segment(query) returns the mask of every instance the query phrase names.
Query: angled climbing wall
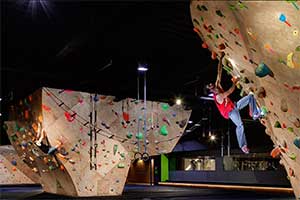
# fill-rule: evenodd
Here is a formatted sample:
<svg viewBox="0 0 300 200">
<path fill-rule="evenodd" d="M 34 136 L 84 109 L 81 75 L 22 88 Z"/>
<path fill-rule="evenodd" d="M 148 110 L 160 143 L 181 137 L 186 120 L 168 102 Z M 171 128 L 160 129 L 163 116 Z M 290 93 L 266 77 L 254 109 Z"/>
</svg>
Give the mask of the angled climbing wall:
<svg viewBox="0 0 300 200">
<path fill-rule="evenodd" d="M 13 147 L 9 145 L 4 145 L 6 146 L 0 146 L 0 175 L 1 173 L 0 180 L 0 185 L 21 184 L 37 184 L 39 183 L 39 179 L 40 177 L 33 172 L 32 171 L 20 158 L 17 154 Z"/>
<path fill-rule="evenodd" d="M 11 107 L 10 121 L 6 122 L 7 130 L 10 139 L 19 156 L 23 156 L 24 160 L 33 171 L 40 176 L 40 181 L 45 191 L 74 196 L 101 196 L 120 195 L 124 187 L 131 161 L 138 158 L 146 159 L 150 156 L 172 151 L 183 132 L 191 113 L 176 105 L 171 106 L 166 103 L 138 100 L 129 98 L 118 101 L 112 96 L 108 96 L 67 90 L 48 88 L 43 88 L 19 102 L 19 104 Z M 44 131 L 46 135 L 40 147 L 36 143 L 38 134 Z M 62 143 L 61 147 L 53 154 L 48 155 L 49 147 L 54 147 L 57 143 Z"/>
<path fill-rule="evenodd" d="M 287 177 L 290 181 L 293 187 L 296 197 L 300 198 L 300 151 L 299 147 L 300 127 L 300 18 L 299 2 L 293 0 L 289 1 L 199 1 L 195 0 L 190 3 L 191 18 L 193 22 L 195 35 L 197 33 L 203 42 L 202 47 L 211 51 L 211 59 L 218 59 L 220 51 L 224 51 L 226 55 L 222 61 L 223 65 L 223 73 L 242 78 L 239 83 L 240 95 L 243 96 L 251 91 L 255 92 L 258 105 L 268 114 L 261 122 L 266 128 L 266 132 L 274 143 L 274 150 L 270 152 L 272 156 L 280 156 L 281 160 L 280 163 L 283 164 L 287 172 Z"/>
</svg>

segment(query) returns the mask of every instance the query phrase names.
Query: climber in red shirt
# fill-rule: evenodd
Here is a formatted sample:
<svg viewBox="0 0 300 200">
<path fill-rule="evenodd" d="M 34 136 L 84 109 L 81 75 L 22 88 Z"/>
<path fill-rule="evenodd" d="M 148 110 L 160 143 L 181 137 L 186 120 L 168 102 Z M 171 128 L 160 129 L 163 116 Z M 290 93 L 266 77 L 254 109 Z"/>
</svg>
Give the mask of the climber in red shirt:
<svg viewBox="0 0 300 200">
<path fill-rule="evenodd" d="M 235 90 L 235 85 L 239 80 L 239 78 L 232 78 L 233 84 L 227 91 L 224 91 L 220 83 L 221 82 L 222 68 L 222 60 L 226 54 L 222 51 L 218 66 L 218 73 L 217 78 L 215 84 L 210 83 L 207 87 L 213 94 L 213 97 L 217 107 L 223 117 L 227 119 L 231 119 L 236 126 L 236 134 L 239 146 L 243 152 L 247 154 L 249 153 L 249 149 L 247 145 L 246 136 L 245 138 L 244 128 L 242 120 L 240 116 L 239 110 L 240 110 L 249 104 L 250 116 L 255 120 L 262 116 L 260 109 L 257 106 L 254 97 L 253 93 L 251 92 L 246 96 L 239 100 L 235 105 L 228 96 Z"/>
</svg>

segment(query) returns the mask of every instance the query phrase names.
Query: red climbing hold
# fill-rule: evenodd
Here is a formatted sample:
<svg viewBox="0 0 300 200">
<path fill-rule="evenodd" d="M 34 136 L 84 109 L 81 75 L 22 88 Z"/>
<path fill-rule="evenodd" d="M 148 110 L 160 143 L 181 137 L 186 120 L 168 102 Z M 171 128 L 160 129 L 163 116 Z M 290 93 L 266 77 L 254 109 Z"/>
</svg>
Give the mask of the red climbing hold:
<svg viewBox="0 0 300 200">
<path fill-rule="evenodd" d="M 200 34 L 200 30 L 198 28 L 194 27 L 193 30 L 195 32 L 199 34 Z"/>
<path fill-rule="evenodd" d="M 208 46 L 204 41 L 202 44 L 202 48 L 206 48 L 204 49 L 208 48 Z"/>
<path fill-rule="evenodd" d="M 214 61 L 217 57 L 217 56 L 216 52 L 212 51 L 211 59 L 212 58 Z"/>
<path fill-rule="evenodd" d="M 42 105 L 42 109 L 48 112 L 52 111 L 51 110 L 51 108 L 43 104 Z"/>
<path fill-rule="evenodd" d="M 67 111 L 63 114 L 65 114 L 66 119 L 70 122 L 74 121 L 76 116 L 76 113 L 73 113 L 72 115 L 68 112 Z"/>
<path fill-rule="evenodd" d="M 129 120 L 129 114 L 125 112 L 123 112 L 123 118 L 127 123 Z"/>
<path fill-rule="evenodd" d="M 282 128 L 287 128 L 286 124 L 284 123 L 282 123 Z"/>
<path fill-rule="evenodd" d="M 244 59 L 247 60 L 248 60 L 247 56 L 243 56 Z"/>
</svg>

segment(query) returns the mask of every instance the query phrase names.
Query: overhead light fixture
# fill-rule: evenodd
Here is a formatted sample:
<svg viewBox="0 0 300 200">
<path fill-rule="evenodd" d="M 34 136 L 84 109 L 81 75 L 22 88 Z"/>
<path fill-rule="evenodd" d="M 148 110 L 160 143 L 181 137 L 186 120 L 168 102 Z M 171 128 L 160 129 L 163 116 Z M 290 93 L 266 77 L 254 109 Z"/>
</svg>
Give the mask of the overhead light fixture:
<svg viewBox="0 0 300 200">
<path fill-rule="evenodd" d="M 178 98 L 177 100 L 176 98 L 176 105 L 181 105 L 182 101 L 182 100 Z"/>
<path fill-rule="evenodd" d="M 210 138 L 211 141 L 215 141 L 216 140 L 216 136 L 215 135 L 211 135 Z"/>
<path fill-rule="evenodd" d="M 148 68 L 146 64 L 138 64 L 138 66 L 137 70 L 141 72 L 149 71 L 148 70 Z"/>
<path fill-rule="evenodd" d="M 209 97 L 213 97 L 215 95 L 213 93 L 209 93 L 208 95 Z"/>
<path fill-rule="evenodd" d="M 190 120 L 189 119 L 188 124 L 192 124 L 194 122 Z"/>
<path fill-rule="evenodd" d="M 189 129 L 186 130 L 187 134 L 188 133 L 192 131 Z"/>
<path fill-rule="evenodd" d="M 200 123 L 196 123 L 194 126 L 198 127 L 202 125 L 198 124 Z"/>
</svg>

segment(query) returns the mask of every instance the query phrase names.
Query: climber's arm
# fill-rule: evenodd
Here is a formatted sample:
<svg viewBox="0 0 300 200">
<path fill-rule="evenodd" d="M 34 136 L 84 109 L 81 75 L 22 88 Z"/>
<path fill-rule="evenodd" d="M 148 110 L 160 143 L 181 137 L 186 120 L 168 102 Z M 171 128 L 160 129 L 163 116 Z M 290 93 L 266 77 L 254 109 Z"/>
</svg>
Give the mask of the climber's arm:
<svg viewBox="0 0 300 200">
<path fill-rule="evenodd" d="M 219 60 L 217 75 L 217 80 L 216 78 L 215 86 L 218 87 L 222 88 L 221 84 L 222 70 L 222 60 L 225 55 L 225 53 L 223 52 L 221 52 L 221 56 Z"/>
</svg>

